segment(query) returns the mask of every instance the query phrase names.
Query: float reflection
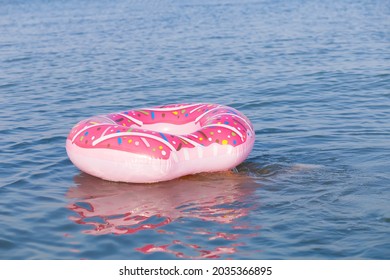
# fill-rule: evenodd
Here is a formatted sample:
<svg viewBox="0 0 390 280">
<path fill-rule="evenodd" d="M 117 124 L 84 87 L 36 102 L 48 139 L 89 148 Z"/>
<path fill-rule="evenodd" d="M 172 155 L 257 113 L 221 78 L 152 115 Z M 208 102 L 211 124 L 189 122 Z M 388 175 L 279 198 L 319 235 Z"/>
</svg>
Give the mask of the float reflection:
<svg viewBox="0 0 390 280">
<path fill-rule="evenodd" d="M 204 174 L 184 177 L 171 181 L 152 184 L 131 184 L 108 182 L 82 173 L 74 177 L 75 186 L 69 189 L 68 196 L 72 202 L 68 207 L 78 215 L 70 217 L 74 222 L 90 226 L 82 233 L 95 235 L 108 234 L 132 234 L 145 230 L 153 230 L 159 233 L 171 233 L 170 228 L 166 226 L 178 220 L 195 219 L 205 225 L 205 229 L 199 226 L 192 228 L 186 233 L 201 236 L 209 242 L 218 239 L 231 240 L 235 242 L 229 246 L 221 246 L 211 249 L 204 249 L 205 245 L 189 244 L 176 239 L 169 244 L 147 244 L 135 249 L 139 252 L 148 254 L 156 252 L 164 252 L 173 254 L 178 257 L 189 258 L 184 253 L 170 249 L 178 244 L 198 252 L 196 258 L 216 258 L 224 254 L 233 254 L 241 244 L 237 242 L 242 236 L 239 231 L 246 228 L 246 236 L 249 228 L 244 224 L 232 223 L 238 219 L 246 216 L 255 203 L 250 198 L 258 185 L 248 175 L 230 172 Z M 213 231 L 206 228 L 211 223 L 230 225 L 228 232 Z"/>
</svg>

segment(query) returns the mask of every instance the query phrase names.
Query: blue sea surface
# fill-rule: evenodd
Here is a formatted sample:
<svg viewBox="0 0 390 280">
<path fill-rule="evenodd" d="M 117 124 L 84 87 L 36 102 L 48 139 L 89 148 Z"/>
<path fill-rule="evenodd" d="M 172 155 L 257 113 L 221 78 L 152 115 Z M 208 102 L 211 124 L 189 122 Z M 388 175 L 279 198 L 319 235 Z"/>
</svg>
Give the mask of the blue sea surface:
<svg viewBox="0 0 390 280">
<path fill-rule="evenodd" d="M 390 2 L 367 0 L 313 1 L 297 0 L 215 0 L 207 1 L 151 0 L 86 1 L 0 0 L 0 259 L 390 259 Z M 256 132 L 256 143 L 248 159 L 231 172 L 195 175 L 155 184 L 129 184 L 108 182 L 80 172 L 68 159 L 65 148 L 66 136 L 78 121 L 94 115 L 165 104 L 203 102 L 226 104 L 241 111 L 252 121 Z"/>
</svg>

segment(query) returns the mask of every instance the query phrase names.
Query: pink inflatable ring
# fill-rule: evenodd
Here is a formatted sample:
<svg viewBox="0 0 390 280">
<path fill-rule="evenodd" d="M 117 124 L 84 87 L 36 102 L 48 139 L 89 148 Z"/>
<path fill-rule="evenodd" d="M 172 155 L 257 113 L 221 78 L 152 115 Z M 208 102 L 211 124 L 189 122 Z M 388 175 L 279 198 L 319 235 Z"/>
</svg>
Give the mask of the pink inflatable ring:
<svg viewBox="0 0 390 280">
<path fill-rule="evenodd" d="M 97 177 L 112 181 L 139 183 L 146 183 L 170 180 L 181 176 L 203 172 L 225 171 L 233 168 L 246 159 L 253 147 L 255 135 L 252 125 L 248 118 L 238 111 L 230 107 L 213 104 L 202 104 L 178 104 L 134 110 L 112 114 L 95 116 L 80 122 L 72 129 L 67 138 L 66 149 L 70 160 L 81 170 Z"/>
</svg>

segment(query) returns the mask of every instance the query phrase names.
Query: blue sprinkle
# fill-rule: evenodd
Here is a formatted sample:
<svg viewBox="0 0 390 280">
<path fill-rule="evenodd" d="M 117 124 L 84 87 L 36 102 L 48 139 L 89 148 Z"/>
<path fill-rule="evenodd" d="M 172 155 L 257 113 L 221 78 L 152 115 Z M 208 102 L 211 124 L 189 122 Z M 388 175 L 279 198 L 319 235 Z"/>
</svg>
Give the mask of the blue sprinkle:
<svg viewBox="0 0 390 280">
<path fill-rule="evenodd" d="M 119 145 L 122 144 L 122 139 L 120 138 L 117 139 Z"/>
<path fill-rule="evenodd" d="M 230 123 L 227 121 L 223 122 L 227 125 Z"/>
<path fill-rule="evenodd" d="M 165 141 L 169 142 L 165 135 L 164 134 L 160 132 L 160 134 Z"/>
<path fill-rule="evenodd" d="M 185 117 L 188 117 L 190 115 L 187 113 L 186 112 Z"/>
<path fill-rule="evenodd" d="M 153 111 L 151 113 L 151 118 L 154 119 L 155 117 L 155 115 Z"/>
<path fill-rule="evenodd" d="M 83 134 L 86 136 L 90 133 L 87 131 Z"/>
<path fill-rule="evenodd" d="M 237 143 L 237 141 L 235 140 L 233 140 L 233 144 L 236 145 Z"/>
</svg>

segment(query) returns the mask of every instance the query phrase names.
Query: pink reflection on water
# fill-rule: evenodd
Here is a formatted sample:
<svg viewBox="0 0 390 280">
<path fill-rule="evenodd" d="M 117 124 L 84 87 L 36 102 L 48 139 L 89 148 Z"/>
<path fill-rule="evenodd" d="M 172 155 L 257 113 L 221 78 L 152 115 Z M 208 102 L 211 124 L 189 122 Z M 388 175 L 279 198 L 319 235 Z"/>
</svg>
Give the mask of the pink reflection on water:
<svg viewBox="0 0 390 280">
<path fill-rule="evenodd" d="M 213 259 L 220 258 L 222 255 L 235 253 L 237 251 L 236 247 L 243 244 L 234 244 L 230 247 L 222 247 L 224 246 L 217 247 L 213 250 L 209 250 L 201 249 L 200 246 L 188 244 L 181 243 L 181 245 L 193 248 L 199 254 L 196 256 L 185 255 L 184 253 L 170 249 L 173 244 L 168 244 L 159 246 L 151 244 L 145 245 L 144 247 L 138 248 L 136 250 L 143 253 L 148 254 L 158 252 L 163 252 L 172 254 L 179 258 L 192 259 Z"/>
<path fill-rule="evenodd" d="M 69 218 L 79 224 L 92 226 L 82 233 L 95 235 L 108 234 L 132 234 L 145 230 L 153 230 L 159 234 L 176 234 L 162 227 L 179 220 L 188 218 L 221 224 L 231 224 L 236 220 L 247 215 L 251 208 L 242 202 L 251 195 L 256 185 L 251 179 L 243 175 L 227 172 L 222 173 L 206 174 L 190 176 L 167 182 L 152 184 L 126 184 L 109 182 L 95 178 L 85 174 L 80 174 L 74 178 L 75 186 L 68 191 L 68 196 L 73 202 L 67 207 L 78 214 Z M 180 258 L 217 258 L 223 255 L 236 253 L 238 244 L 227 247 L 220 246 L 212 249 L 206 249 L 199 245 L 185 243 L 177 240 L 169 244 L 160 245 L 148 244 L 135 249 L 146 254 L 161 252 L 172 254 Z M 231 229 L 234 233 L 215 232 L 203 229 L 195 229 L 190 233 L 199 236 L 204 236 L 204 240 L 214 240 L 218 239 L 231 240 L 237 240 L 246 235 L 234 232 L 239 225 L 232 225 Z M 195 252 L 195 256 L 187 255 L 171 247 L 179 244 L 183 247 L 189 248 Z"/>
</svg>

